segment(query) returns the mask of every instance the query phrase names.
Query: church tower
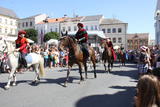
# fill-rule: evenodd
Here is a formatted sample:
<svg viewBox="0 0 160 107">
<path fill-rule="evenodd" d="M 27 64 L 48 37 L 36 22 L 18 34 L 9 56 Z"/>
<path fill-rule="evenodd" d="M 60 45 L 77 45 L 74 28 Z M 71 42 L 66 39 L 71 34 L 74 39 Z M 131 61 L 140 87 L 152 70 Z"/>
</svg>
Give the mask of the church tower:
<svg viewBox="0 0 160 107">
<path fill-rule="evenodd" d="M 160 44 L 160 0 L 157 0 L 157 5 L 154 18 L 155 18 L 156 22 L 155 23 L 155 38 L 156 42 L 155 40 L 156 44 Z"/>
</svg>

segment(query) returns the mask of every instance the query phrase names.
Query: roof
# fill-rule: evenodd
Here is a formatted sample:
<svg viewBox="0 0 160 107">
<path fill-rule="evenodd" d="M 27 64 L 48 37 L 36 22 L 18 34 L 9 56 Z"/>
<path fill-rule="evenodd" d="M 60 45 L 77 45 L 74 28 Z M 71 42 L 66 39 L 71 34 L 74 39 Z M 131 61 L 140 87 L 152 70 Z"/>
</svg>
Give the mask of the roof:
<svg viewBox="0 0 160 107">
<path fill-rule="evenodd" d="M 46 20 L 48 24 L 49 23 L 61 22 L 65 20 L 65 18 L 51 18 Z M 46 22 L 43 21 L 39 23 L 37 24 L 44 24 Z"/>
<path fill-rule="evenodd" d="M 37 16 L 41 15 L 42 14 L 39 14 L 35 15 L 24 18 L 22 19 L 34 18 Z"/>
<path fill-rule="evenodd" d="M 84 16 L 84 19 L 83 17 L 82 22 L 87 21 L 99 21 L 102 17 L 103 19 L 103 15 L 95 15 L 91 16 Z"/>
<path fill-rule="evenodd" d="M 15 12 L 12 10 L 6 8 L 0 7 L 0 14 L 6 16 L 7 16 L 14 18 L 18 18 Z"/>
<path fill-rule="evenodd" d="M 102 18 L 101 24 L 118 24 L 125 23 L 119 20 L 114 18 L 110 19 L 108 19 L 104 18 L 103 20 Z"/>
<path fill-rule="evenodd" d="M 68 18 L 67 18 L 63 21 L 70 21 L 71 22 L 80 21 L 85 17 L 82 16 L 80 17 Z"/>
<path fill-rule="evenodd" d="M 148 39 L 149 35 L 149 33 L 137 33 L 133 34 L 127 34 L 127 39 L 139 38 L 140 39 Z"/>
<path fill-rule="evenodd" d="M 103 32 L 104 31 L 87 31 L 87 32 L 89 36 L 94 35 L 96 35 L 100 37 L 101 38 L 106 38 L 106 37 Z M 75 35 L 77 33 L 75 32 L 68 32 L 68 35 Z"/>
</svg>

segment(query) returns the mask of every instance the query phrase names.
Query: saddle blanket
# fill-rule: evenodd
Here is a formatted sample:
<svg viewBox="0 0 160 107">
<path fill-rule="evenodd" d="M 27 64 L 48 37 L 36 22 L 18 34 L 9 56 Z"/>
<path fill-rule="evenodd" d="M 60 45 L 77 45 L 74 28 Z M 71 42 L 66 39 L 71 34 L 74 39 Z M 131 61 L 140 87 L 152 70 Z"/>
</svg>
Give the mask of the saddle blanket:
<svg viewBox="0 0 160 107">
<path fill-rule="evenodd" d="M 33 60 L 32 56 L 33 55 L 29 54 L 25 57 L 27 64 L 31 64 Z"/>
</svg>

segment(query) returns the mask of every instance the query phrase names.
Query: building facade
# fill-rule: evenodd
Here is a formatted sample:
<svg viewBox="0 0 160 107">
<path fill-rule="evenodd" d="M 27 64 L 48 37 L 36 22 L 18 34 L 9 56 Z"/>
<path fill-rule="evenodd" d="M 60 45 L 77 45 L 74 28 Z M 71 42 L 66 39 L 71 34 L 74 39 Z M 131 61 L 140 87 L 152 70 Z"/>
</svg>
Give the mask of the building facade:
<svg viewBox="0 0 160 107">
<path fill-rule="evenodd" d="M 160 44 L 160 0 L 157 0 L 157 5 L 154 18 L 155 18 L 156 22 L 155 23 L 155 41 L 156 39 L 155 43 L 157 44 Z"/>
<path fill-rule="evenodd" d="M 11 10 L 6 8 L 0 7 L 0 35 L 3 36 L 16 36 L 17 32 L 17 20 L 18 18 L 16 14 Z"/>
<path fill-rule="evenodd" d="M 32 17 L 23 18 L 18 20 L 18 30 L 23 30 L 32 28 L 35 29 L 35 25 L 39 23 L 47 18 L 47 15 L 45 14 L 37 14 L 39 15 L 30 16 Z"/>
<path fill-rule="evenodd" d="M 133 34 L 127 34 L 127 42 L 128 50 L 136 50 L 140 49 L 140 47 L 144 45 L 144 46 L 148 46 L 149 42 L 149 33 L 137 33 Z"/>
<path fill-rule="evenodd" d="M 103 18 L 101 21 L 100 26 L 100 30 L 102 30 L 104 32 L 105 36 L 110 38 L 114 46 L 119 46 L 120 48 L 120 46 L 124 48 L 125 49 L 127 49 L 127 44 L 126 46 L 127 42 L 127 37 L 126 39 L 127 31 L 128 23 L 125 23 L 117 19 L 107 19 Z"/>
</svg>

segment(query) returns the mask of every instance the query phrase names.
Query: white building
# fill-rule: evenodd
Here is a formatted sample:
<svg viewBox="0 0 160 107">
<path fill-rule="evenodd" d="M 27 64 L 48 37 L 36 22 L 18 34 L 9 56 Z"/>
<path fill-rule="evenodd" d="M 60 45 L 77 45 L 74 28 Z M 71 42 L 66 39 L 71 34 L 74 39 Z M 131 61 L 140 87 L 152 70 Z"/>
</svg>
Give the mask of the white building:
<svg viewBox="0 0 160 107">
<path fill-rule="evenodd" d="M 107 19 L 103 18 L 100 25 L 100 30 L 102 30 L 105 34 L 107 38 L 108 36 L 111 40 L 114 46 L 116 46 L 116 45 L 124 47 L 124 49 L 127 49 L 127 37 L 126 39 L 127 29 L 128 23 L 123 22 L 117 19 Z"/>
<path fill-rule="evenodd" d="M 157 44 L 160 44 L 160 0 L 157 0 L 157 5 L 155 13 L 155 21 L 156 19 L 155 26 L 155 41 L 156 39 L 155 43 Z"/>
<path fill-rule="evenodd" d="M 16 14 L 11 10 L 6 8 L 0 7 L 0 35 L 3 36 L 15 36 L 17 33 L 17 20 L 18 18 Z"/>
<path fill-rule="evenodd" d="M 30 16 L 32 17 L 23 18 L 18 20 L 18 28 L 19 30 L 23 30 L 33 28 L 34 29 L 36 24 L 37 24 L 46 19 L 47 17 L 47 15 L 45 14 L 37 14 L 39 15 Z"/>
</svg>

